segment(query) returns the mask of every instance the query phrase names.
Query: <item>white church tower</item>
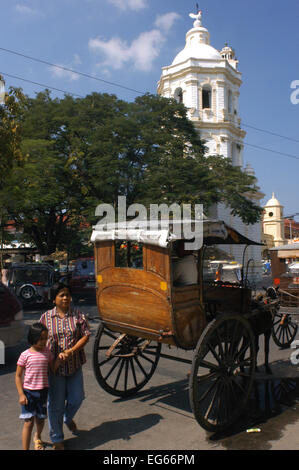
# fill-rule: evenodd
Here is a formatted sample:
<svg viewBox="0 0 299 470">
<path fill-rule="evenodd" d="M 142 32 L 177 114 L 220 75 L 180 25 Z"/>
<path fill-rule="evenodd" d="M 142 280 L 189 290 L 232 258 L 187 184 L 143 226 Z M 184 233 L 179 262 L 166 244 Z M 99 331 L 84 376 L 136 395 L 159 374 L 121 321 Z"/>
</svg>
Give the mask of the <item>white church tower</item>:
<svg viewBox="0 0 299 470">
<path fill-rule="evenodd" d="M 210 45 L 210 35 L 208 30 L 202 26 L 202 12 L 198 11 L 196 15 L 190 13 L 190 17 L 194 19 L 193 28 L 186 33 L 186 44 L 183 50 L 177 54 L 171 65 L 162 68 L 162 74 L 158 86 L 158 94 L 170 98 L 175 98 L 178 102 L 182 102 L 188 109 L 189 117 L 205 142 L 209 155 L 218 154 L 231 159 L 233 164 L 243 168 L 243 153 L 244 147 L 243 140 L 246 133 L 241 127 L 241 120 L 239 114 L 239 90 L 242 83 L 241 74 L 238 69 L 238 61 L 232 48 L 226 45 L 220 52 Z M 210 215 L 223 220 L 241 233 L 256 241 L 260 241 L 260 223 L 253 226 L 246 226 L 239 218 L 231 216 L 229 209 L 221 204 L 214 208 Z M 247 257 L 253 258 L 255 265 L 252 275 L 261 272 L 261 249 L 255 247 L 248 250 Z M 237 261 L 242 262 L 243 247 L 234 246 L 226 249 Z M 246 171 L 254 176 L 253 170 L 247 167 Z M 258 197 L 263 198 L 263 194 L 259 192 Z"/>
</svg>

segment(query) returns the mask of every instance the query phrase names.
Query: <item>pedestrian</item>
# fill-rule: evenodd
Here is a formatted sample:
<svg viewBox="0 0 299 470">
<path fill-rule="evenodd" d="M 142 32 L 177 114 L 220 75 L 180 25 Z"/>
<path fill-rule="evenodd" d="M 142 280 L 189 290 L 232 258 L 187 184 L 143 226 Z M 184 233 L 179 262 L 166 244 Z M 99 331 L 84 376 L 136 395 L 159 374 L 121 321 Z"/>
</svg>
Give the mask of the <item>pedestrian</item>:
<svg viewBox="0 0 299 470">
<path fill-rule="evenodd" d="M 64 422 L 73 434 L 78 434 L 78 429 L 73 419 L 81 404 L 84 398 L 84 389 L 82 367 L 86 360 L 85 352 L 83 348 L 89 340 L 90 332 L 89 326 L 84 315 L 78 310 L 71 309 L 71 292 L 69 287 L 64 284 L 58 284 L 55 288 L 52 296 L 54 308 L 46 312 L 42 315 L 40 320 L 47 328 L 49 332 L 48 339 L 48 345 L 55 358 L 61 359 L 61 362 L 57 370 L 56 374 L 50 374 L 49 379 L 49 384 L 48 413 L 50 436 L 55 450 L 64 450 L 64 442 L 63 424 Z"/>
<path fill-rule="evenodd" d="M 44 450 L 45 446 L 41 438 L 41 435 L 47 415 L 47 400 L 49 384 L 48 379 L 48 373 L 49 365 L 54 373 L 59 363 L 59 359 L 53 365 L 53 355 L 46 346 L 48 335 L 48 330 L 42 323 L 35 323 L 29 328 L 28 337 L 28 341 L 31 347 L 23 352 L 18 359 L 15 379 L 16 385 L 19 395 L 19 402 L 21 405 L 21 413 L 20 418 L 24 420 L 22 435 L 22 440 L 23 450 L 29 450 L 30 446 L 32 432 L 35 421 L 36 426 L 36 430 L 33 441 L 35 450 Z"/>
</svg>

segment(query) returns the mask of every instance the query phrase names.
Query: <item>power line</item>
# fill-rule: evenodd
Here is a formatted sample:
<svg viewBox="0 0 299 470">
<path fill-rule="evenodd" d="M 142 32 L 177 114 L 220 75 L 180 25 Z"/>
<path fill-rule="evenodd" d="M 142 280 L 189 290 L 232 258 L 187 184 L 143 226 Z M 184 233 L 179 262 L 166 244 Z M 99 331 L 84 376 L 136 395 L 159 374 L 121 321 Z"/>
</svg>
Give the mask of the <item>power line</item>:
<svg viewBox="0 0 299 470">
<path fill-rule="evenodd" d="M 122 88 L 126 90 L 131 91 L 138 94 L 145 94 L 146 92 L 134 89 L 121 84 L 102 79 L 94 75 L 86 74 L 88 73 L 80 72 L 75 70 L 61 65 L 55 64 L 45 60 L 30 56 L 16 51 L 11 50 L 6 48 L 0 47 L 0 50 L 12 54 L 37 62 L 53 67 L 72 73 L 88 78 L 92 79 L 114 86 Z M 242 122 L 242 126 L 278 137 L 294 142 L 299 143 L 299 140 L 291 137 L 282 135 L 265 129 L 259 128 Z M 52 87 L 52 88 L 58 91 L 62 91 L 60 90 Z M 21 80 L 26 81 L 25 79 L 18 78 Z M 40 86 L 40 84 L 36 83 L 35 84 Z"/>
<path fill-rule="evenodd" d="M 58 91 L 62 93 L 80 97 L 83 98 L 85 96 L 70 92 L 57 88 L 47 85 L 43 84 L 27 79 L 23 78 L 4 72 L 0 72 L 1 75 L 5 76 L 19 80 L 36 85 L 40 86 L 47 89 L 54 89 L 52 90 Z"/>
<path fill-rule="evenodd" d="M 299 143 L 299 140 L 286 136 L 275 133 L 268 130 L 263 129 L 252 126 L 248 124 L 246 124 L 242 122 L 242 126 L 245 127 L 246 127 L 262 132 L 267 133 L 271 135 L 286 139 L 294 142 Z"/>
<path fill-rule="evenodd" d="M 291 158 L 298 160 L 299 160 L 299 157 L 290 154 L 277 151 L 263 147 L 255 145 L 245 142 L 243 142 L 244 144 L 245 145 L 253 147 L 260 150 L 266 151 Z"/>
<path fill-rule="evenodd" d="M 105 83 L 110 85 L 119 87 L 138 94 L 143 94 L 145 93 L 125 86 L 120 84 L 108 81 L 100 78 L 94 75 L 91 75 L 83 72 L 79 72 L 77 71 L 61 65 L 54 64 L 50 62 L 44 60 L 20 53 L 15 51 L 0 47 L 0 50 L 9 53 L 40 63 L 53 67 L 69 72 L 92 79 Z"/>
<path fill-rule="evenodd" d="M 27 79 L 22 78 L 5 72 L 0 72 L 0 74 L 19 80 L 33 84 L 50 89 L 61 92 L 62 93 L 80 97 L 84 99 L 84 96 L 71 92 L 54 87 L 37 82 Z M 294 155 L 277 151 L 263 147 L 248 143 L 249 142 L 243 142 L 243 144 L 254 148 L 272 153 L 294 159 L 299 160 L 299 157 Z M 246 126 L 249 127 L 251 126 Z"/>
</svg>

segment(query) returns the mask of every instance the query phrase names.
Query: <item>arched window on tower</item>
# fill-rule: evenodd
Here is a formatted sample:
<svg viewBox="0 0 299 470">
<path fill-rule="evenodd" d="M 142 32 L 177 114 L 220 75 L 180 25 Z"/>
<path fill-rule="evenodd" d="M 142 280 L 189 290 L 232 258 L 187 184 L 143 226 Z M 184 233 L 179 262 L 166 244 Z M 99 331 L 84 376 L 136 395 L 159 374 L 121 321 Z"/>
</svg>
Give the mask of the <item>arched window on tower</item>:
<svg viewBox="0 0 299 470">
<path fill-rule="evenodd" d="M 177 102 L 178 103 L 183 103 L 183 93 L 182 88 L 178 88 L 175 90 L 174 97 L 174 98 Z"/>
<path fill-rule="evenodd" d="M 211 93 L 211 88 L 209 85 L 205 85 L 202 90 L 202 109 L 211 109 L 211 97 L 212 91 Z"/>
<path fill-rule="evenodd" d="M 232 102 L 232 92 L 230 89 L 228 92 L 228 113 L 232 113 L 232 107 L 233 109 Z"/>
</svg>

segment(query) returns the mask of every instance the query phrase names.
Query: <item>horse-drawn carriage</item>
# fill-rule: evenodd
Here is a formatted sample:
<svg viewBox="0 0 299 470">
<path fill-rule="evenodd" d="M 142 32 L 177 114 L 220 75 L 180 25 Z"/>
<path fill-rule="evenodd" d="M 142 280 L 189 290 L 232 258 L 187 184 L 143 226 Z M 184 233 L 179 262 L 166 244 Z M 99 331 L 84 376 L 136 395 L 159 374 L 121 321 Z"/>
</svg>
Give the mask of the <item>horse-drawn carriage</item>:
<svg viewBox="0 0 299 470">
<path fill-rule="evenodd" d="M 252 301 L 251 289 L 247 287 L 243 274 L 241 283 L 204 282 L 202 272 L 205 247 L 213 245 L 241 244 L 245 246 L 260 244 L 245 237 L 221 221 L 204 219 L 203 224 L 203 246 L 196 251 L 198 278 L 194 285 L 174 286 L 172 277 L 173 247 L 178 238 L 174 222 L 155 231 L 147 224 L 141 229 L 123 230 L 116 224 L 105 231 L 95 227 L 92 236 L 95 248 L 95 270 L 97 285 L 97 303 L 101 322 L 94 341 L 93 364 L 97 382 L 110 394 L 121 397 L 127 397 L 136 393 L 149 381 L 157 366 L 160 357 L 176 360 L 191 364 L 189 383 L 189 399 L 195 418 L 202 427 L 209 431 L 222 430 L 237 420 L 244 409 L 251 393 L 256 365 L 257 337 L 269 327 L 269 320 L 265 318 L 265 311 L 272 320 L 271 306 L 277 301 L 269 299 L 265 308 L 258 308 Z M 193 361 L 160 352 L 163 344 L 187 350 L 194 350 Z"/>
<path fill-rule="evenodd" d="M 271 259 L 271 266 L 273 283 L 277 290 L 279 301 L 279 308 L 275 314 L 272 332 L 273 339 L 278 346 L 284 348 L 290 346 L 296 336 L 298 328 L 296 321 L 296 315 L 299 315 L 299 243 L 278 246 L 270 249 Z"/>
</svg>

